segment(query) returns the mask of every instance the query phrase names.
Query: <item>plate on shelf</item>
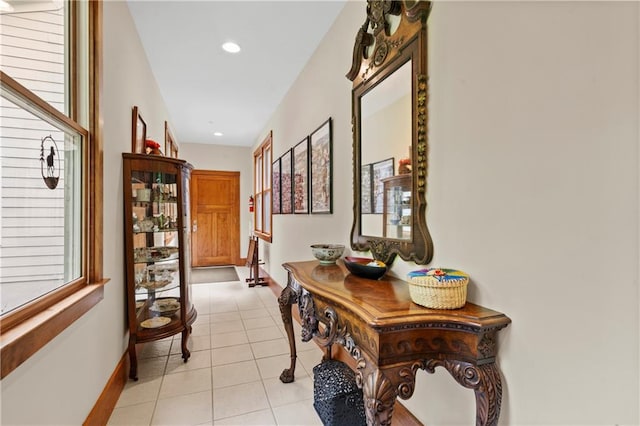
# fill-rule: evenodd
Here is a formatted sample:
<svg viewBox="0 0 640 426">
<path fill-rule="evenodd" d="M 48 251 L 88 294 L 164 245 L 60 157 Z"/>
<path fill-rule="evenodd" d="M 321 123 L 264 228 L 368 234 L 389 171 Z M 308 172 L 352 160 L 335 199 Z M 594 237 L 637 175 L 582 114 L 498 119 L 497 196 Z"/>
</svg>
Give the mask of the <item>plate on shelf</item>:
<svg viewBox="0 0 640 426">
<path fill-rule="evenodd" d="M 161 279 L 159 280 L 146 280 L 139 283 L 139 286 L 149 290 L 157 290 L 162 288 L 166 286 L 172 282 L 171 280 L 165 279 Z"/>
<path fill-rule="evenodd" d="M 156 317 L 150 318 L 140 323 L 140 326 L 144 328 L 156 328 L 161 327 L 170 323 L 171 319 L 167 317 L 159 316 L 160 317 Z"/>
<path fill-rule="evenodd" d="M 153 231 L 154 227 L 154 221 L 150 219 L 146 218 L 144 219 L 139 221 L 137 224 L 140 232 L 149 232 Z"/>
<path fill-rule="evenodd" d="M 157 313 L 162 315 L 171 316 L 175 314 L 180 308 L 180 304 L 178 300 L 173 298 L 168 298 L 164 299 L 157 299 L 149 308 L 152 312 Z"/>
<path fill-rule="evenodd" d="M 178 247 L 162 246 L 158 247 L 139 247 L 134 249 L 134 260 L 137 262 L 151 262 L 168 259 L 174 254 L 178 253 Z"/>
<path fill-rule="evenodd" d="M 149 265 L 147 268 L 148 272 L 157 275 L 161 275 L 166 273 L 170 274 L 174 273 L 178 271 L 178 262 L 169 262 L 167 263 L 157 263 L 153 265 Z"/>
</svg>

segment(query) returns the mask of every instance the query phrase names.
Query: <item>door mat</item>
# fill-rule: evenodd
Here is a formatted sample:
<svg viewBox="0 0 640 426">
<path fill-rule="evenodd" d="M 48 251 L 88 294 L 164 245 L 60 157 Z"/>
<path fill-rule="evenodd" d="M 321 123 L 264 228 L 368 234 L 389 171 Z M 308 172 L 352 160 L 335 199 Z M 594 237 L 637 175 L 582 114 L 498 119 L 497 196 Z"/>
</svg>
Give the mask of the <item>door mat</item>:
<svg viewBox="0 0 640 426">
<path fill-rule="evenodd" d="M 230 266 L 231 267 L 215 267 L 193 268 L 191 271 L 191 284 L 197 284 L 223 282 L 239 281 L 239 278 L 234 267 Z"/>
</svg>

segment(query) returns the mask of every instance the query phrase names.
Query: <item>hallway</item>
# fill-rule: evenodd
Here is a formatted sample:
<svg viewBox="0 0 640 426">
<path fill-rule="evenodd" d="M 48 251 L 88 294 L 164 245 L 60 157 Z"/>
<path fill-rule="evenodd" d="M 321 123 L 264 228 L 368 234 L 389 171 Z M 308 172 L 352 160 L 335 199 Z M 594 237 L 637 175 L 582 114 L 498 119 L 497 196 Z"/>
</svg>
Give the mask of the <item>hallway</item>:
<svg viewBox="0 0 640 426">
<path fill-rule="evenodd" d="M 322 353 L 315 343 L 301 343 L 299 324 L 293 322 L 297 338 L 298 358 L 295 383 L 282 384 L 278 377 L 289 364 L 289 350 L 276 297 L 269 287 L 249 287 L 244 283 L 250 272 L 244 267 L 236 267 L 240 281 L 222 283 L 196 284 L 192 286 L 193 298 L 198 314 L 189 344 L 192 356 L 187 363 L 183 362 L 180 352 L 180 335 L 147 344 L 140 353 L 138 382 L 128 381 L 107 424 L 112 425 L 322 425 L 313 407 L 313 383 L 312 368 L 321 361 Z"/>
</svg>

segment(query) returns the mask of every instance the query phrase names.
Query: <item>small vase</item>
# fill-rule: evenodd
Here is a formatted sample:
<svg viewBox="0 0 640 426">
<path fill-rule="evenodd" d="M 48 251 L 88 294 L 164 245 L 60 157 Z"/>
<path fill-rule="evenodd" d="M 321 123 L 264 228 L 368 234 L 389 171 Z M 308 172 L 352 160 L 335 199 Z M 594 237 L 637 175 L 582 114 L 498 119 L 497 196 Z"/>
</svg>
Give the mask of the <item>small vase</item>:
<svg viewBox="0 0 640 426">
<path fill-rule="evenodd" d="M 400 163 L 398 170 L 398 174 L 409 174 L 411 173 L 411 169 L 409 165 L 401 164 Z"/>
<path fill-rule="evenodd" d="M 159 149 L 155 148 L 147 148 L 146 152 L 150 155 L 158 155 L 162 156 L 163 154 Z"/>
</svg>

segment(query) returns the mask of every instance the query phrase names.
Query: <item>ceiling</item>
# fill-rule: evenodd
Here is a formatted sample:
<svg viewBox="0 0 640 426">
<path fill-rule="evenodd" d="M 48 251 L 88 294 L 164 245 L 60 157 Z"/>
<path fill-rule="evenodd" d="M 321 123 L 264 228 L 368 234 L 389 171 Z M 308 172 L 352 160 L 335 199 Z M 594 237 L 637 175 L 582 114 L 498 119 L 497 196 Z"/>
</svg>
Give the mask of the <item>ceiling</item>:
<svg viewBox="0 0 640 426">
<path fill-rule="evenodd" d="M 252 146 L 262 137 L 265 125 L 342 9 L 346 0 L 298 1 L 198 1 L 128 0 L 128 5 L 151 67 L 167 108 L 173 137 L 179 143 L 191 143 L 238 146 Z M 234 41 L 243 49 L 237 54 L 227 53 L 220 47 L 226 41 Z M 214 136 L 214 132 L 221 132 L 223 136 Z"/>
</svg>

